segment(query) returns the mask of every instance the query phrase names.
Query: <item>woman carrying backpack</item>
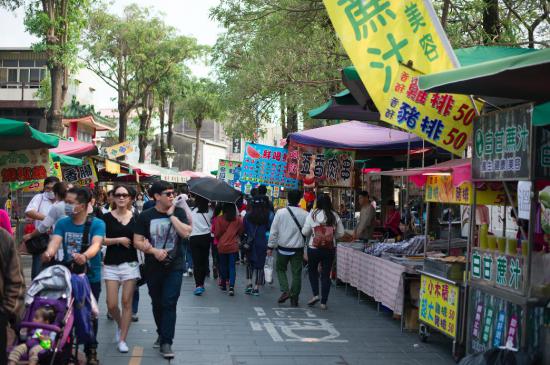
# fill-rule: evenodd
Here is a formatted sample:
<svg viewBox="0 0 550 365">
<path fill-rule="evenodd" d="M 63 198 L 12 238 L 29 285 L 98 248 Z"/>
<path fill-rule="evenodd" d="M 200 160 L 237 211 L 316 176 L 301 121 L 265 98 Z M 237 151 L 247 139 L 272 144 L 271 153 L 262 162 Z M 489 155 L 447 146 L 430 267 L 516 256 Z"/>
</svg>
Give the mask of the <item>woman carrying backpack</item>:
<svg viewBox="0 0 550 365">
<path fill-rule="evenodd" d="M 214 233 L 215 237 L 218 241 L 217 245 L 219 256 L 220 275 L 221 279 L 220 288 L 225 291 L 228 280 L 229 282 L 229 296 L 234 296 L 234 290 L 236 274 L 236 261 L 238 257 L 240 237 L 244 231 L 243 221 L 241 217 L 237 215 L 237 209 L 235 205 L 231 203 L 223 203 L 223 214 L 219 216 L 215 217 Z"/>
<path fill-rule="evenodd" d="M 321 301 L 321 309 L 327 309 L 327 302 L 331 284 L 330 279 L 330 274 L 335 256 L 336 248 L 336 240 L 344 235 L 344 228 L 340 218 L 335 210 L 333 210 L 331 200 L 329 196 L 325 194 L 319 194 L 316 201 L 316 208 L 312 210 L 306 219 L 302 232 L 305 236 L 309 236 L 307 252 L 308 262 L 308 271 L 311 288 L 313 293 L 313 297 L 308 303 L 309 306 L 314 306 L 317 302 Z M 321 264 L 321 298 L 319 298 L 319 264 Z"/>
<path fill-rule="evenodd" d="M 257 196 L 252 199 L 250 211 L 249 209 L 244 219 L 244 225 L 246 236 L 246 240 L 245 245 L 247 261 L 247 276 L 248 284 L 244 293 L 259 296 L 259 287 L 265 284 L 264 269 L 267 252 L 268 235 L 274 215 L 271 211 L 268 200 L 263 196 Z"/>
</svg>

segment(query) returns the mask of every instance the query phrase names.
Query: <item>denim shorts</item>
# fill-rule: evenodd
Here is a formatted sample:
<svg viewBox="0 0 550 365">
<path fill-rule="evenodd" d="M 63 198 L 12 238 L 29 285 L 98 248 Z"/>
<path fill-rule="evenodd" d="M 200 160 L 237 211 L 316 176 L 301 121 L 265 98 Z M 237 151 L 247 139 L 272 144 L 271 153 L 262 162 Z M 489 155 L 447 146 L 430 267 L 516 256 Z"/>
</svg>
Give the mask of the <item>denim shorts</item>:
<svg viewBox="0 0 550 365">
<path fill-rule="evenodd" d="M 128 262 L 117 265 L 104 265 L 103 279 L 108 280 L 123 282 L 129 280 L 136 280 L 140 278 L 140 274 L 139 265 L 137 261 L 135 262 Z"/>
</svg>

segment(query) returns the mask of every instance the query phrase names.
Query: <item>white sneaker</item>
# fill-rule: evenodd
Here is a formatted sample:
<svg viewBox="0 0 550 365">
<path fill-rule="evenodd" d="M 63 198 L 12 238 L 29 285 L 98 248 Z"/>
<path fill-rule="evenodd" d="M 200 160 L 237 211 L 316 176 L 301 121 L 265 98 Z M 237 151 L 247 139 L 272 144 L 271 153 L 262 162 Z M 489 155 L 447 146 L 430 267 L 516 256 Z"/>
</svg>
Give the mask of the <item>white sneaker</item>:
<svg viewBox="0 0 550 365">
<path fill-rule="evenodd" d="M 125 341 L 120 341 L 118 344 L 118 349 L 120 353 L 127 353 L 129 350 L 128 346 Z"/>
<path fill-rule="evenodd" d="M 117 326 L 115 333 L 115 342 L 120 343 L 121 343 L 120 338 L 120 328 Z"/>
</svg>

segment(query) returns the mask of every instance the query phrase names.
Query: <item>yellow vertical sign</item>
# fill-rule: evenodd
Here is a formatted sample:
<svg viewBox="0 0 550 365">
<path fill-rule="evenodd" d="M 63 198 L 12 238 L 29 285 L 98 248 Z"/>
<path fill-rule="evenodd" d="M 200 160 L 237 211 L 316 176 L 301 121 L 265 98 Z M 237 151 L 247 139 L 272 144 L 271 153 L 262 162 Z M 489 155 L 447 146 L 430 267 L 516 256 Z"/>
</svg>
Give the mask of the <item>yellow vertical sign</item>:
<svg viewBox="0 0 550 365">
<path fill-rule="evenodd" d="M 461 155 L 472 132 L 472 121 L 476 113 L 474 106 L 468 96 L 435 93 L 429 94 L 418 89 L 418 75 L 443 71 L 458 67 L 458 62 L 429 0 L 323 0 L 334 27 L 357 71 L 380 113 L 381 120 L 397 126 L 457 155 Z"/>
<path fill-rule="evenodd" d="M 421 275 L 421 280 L 419 314 L 419 319 L 424 322 L 440 330 L 453 338 L 456 338 L 457 325 L 458 321 L 459 295 L 459 290 L 458 286 L 453 285 L 444 281 L 436 279 L 426 275 Z"/>
</svg>

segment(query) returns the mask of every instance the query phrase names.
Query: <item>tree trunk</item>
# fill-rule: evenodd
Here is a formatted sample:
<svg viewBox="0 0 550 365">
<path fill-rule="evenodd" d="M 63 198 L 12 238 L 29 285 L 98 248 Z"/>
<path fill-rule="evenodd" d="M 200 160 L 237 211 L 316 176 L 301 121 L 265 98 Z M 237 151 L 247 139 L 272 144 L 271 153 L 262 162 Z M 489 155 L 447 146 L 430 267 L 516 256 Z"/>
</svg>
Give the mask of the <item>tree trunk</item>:
<svg viewBox="0 0 550 365">
<path fill-rule="evenodd" d="M 288 135 L 287 121 L 286 114 L 286 106 L 285 95 L 280 96 L 280 106 L 281 114 L 280 123 L 281 121 L 282 135 L 285 139 Z"/>
<path fill-rule="evenodd" d="M 125 142 L 126 140 L 126 136 L 128 120 L 128 116 L 129 112 L 126 107 L 127 106 L 123 103 L 119 102 L 118 106 L 119 118 L 119 143 Z"/>
<path fill-rule="evenodd" d="M 47 114 L 47 132 L 56 134 L 61 136 L 62 132 L 62 125 L 63 89 L 62 91 L 64 72 L 63 67 L 58 65 L 54 65 L 49 68 L 51 80 L 51 103 L 50 108 Z"/>
<path fill-rule="evenodd" d="M 451 0 L 444 0 L 443 3 L 441 19 L 441 24 L 444 30 L 446 30 L 447 21 L 448 19 L 448 15 L 450 7 L 450 4 Z"/>
<path fill-rule="evenodd" d="M 297 132 L 298 128 L 298 113 L 295 106 L 294 107 L 293 105 L 288 107 L 287 112 L 287 133 L 290 134 L 290 133 Z"/>
<path fill-rule="evenodd" d="M 195 150 L 193 164 L 193 171 L 197 171 L 198 161 L 199 152 L 200 144 L 200 131 L 202 127 L 202 120 L 195 120 L 196 135 L 195 140 Z"/>
<path fill-rule="evenodd" d="M 485 44 L 498 42 L 500 37 L 499 18 L 499 7 L 498 0 L 484 0 L 483 23 L 483 28 L 486 35 L 484 42 Z"/>
<path fill-rule="evenodd" d="M 159 111 L 160 133 L 160 151 L 161 163 L 161 167 L 167 167 L 168 165 L 167 159 L 166 156 L 166 151 L 164 135 L 165 123 L 165 118 L 164 109 L 165 99 L 163 98 L 159 104 Z"/>
<path fill-rule="evenodd" d="M 139 163 L 144 163 L 145 161 L 145 153 L 147 145 L 147 138 L 146 140 L 147 132 L 147 111 L 144 107 L 144 109 L 140 115 L 140 125 L 138 138 L 139 156 Z"/>
<path fill-rule="evenodd" d="M 169 102 L 168 120 L 168 124 L 167 143 L 167 148 L 171 150 L 172 150 L 173 146 L 172 147 L 173 131 L 173 126 L 175 111 L 175 103 L 171 98 Z"/>
</svg>

